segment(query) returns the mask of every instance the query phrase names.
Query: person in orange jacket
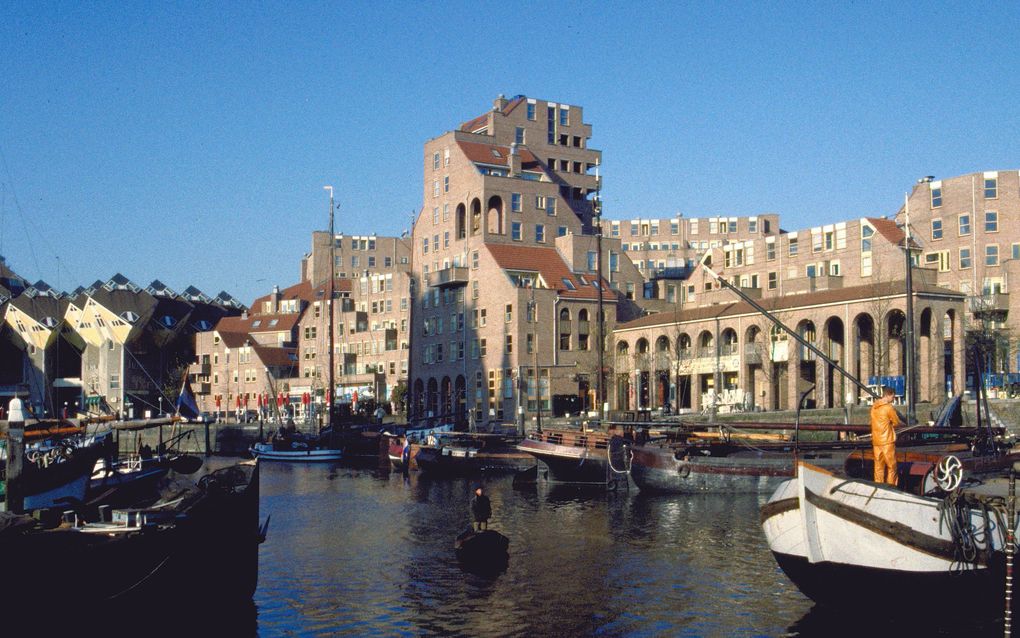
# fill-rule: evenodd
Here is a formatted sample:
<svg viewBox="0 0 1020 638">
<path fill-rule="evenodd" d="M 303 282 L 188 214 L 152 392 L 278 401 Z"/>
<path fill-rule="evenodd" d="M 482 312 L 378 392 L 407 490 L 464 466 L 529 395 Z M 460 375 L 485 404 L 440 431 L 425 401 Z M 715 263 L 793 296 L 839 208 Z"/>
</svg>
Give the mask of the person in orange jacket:
<svg viewBox="0 0 1020 638">
<path fill-rule="evenodd" d="M 896 433 L 894 427 L 902 424 L 892 404 L 895 394 L 892 388 L 885 386 L 882 389 L 882 396 L 874 401 L 870 414 L 870 423 L 874 462 L 874 481 L 879 483 L 883 482 L 894 486 L 898 485 L 898 477 L 895 450 Z"/>
</svg>

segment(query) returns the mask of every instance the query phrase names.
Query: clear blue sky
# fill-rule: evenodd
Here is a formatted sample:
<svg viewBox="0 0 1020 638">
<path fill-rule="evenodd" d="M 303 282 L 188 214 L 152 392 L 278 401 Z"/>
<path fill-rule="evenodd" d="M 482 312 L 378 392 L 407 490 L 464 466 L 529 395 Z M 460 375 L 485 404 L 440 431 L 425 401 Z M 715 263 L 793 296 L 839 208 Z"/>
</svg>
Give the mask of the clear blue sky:
<svg viewBox="0 0 1020 638">
<path fill-rule="evenodd" d="M 496 94 L 521 94 L 580 105 L 593 129 L 592 146 L 604 151 L 606 213 L 610 217 L 778 213 L 788 230 L 857 216 L 890 214 L 920 175 L 946 177 L 977 170 L 1020 169 L 1020 4 L 864 3 L 537 3 L 48 3 L 8 1 L 0 4 L 0 252 L 19 273 L 67 290 L 121 272 L 143 286 L 156 277 L 179 290 L 192 283 L 210 295 L 225 289 L 247 303 L 273 286 L 294 283 L 312 230 L 326 228 L 328 206 L 323 184 L 334 184 L 340 205 L 338 231 L 398 235 L 420 205 L 422 143 L 489 109 Z"/>
</svg>

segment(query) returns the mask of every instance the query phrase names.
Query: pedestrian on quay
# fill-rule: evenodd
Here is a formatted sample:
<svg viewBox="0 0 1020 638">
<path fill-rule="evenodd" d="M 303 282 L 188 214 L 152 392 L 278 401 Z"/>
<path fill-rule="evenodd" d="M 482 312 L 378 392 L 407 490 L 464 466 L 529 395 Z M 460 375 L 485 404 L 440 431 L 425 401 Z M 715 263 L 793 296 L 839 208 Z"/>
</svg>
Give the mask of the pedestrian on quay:
<svg viewBox="0 0 1020 638">
<path fill-rule="evenodd" d="M 471 503 L 471 509 L 477 531 L 481 531 L 483 528 L 487 529 L 487 522 L 491 515 L 491 504 L 489 498 L 483 494 L 483 490 L 480 486 L 475 488 L 475 495 Z"/>
<path fill-rule="evenodd" d="M 892 405 L 895 395 L 894 389 L 883 385 L 882 396 L 874 401 L 870 413 L 870 424 L 874 462 L 874 482 L 879 483 L 886 483 L 895 487 L 898 483 L 898 470 L 895 451 L 896 432 L 895 427 L 902 424 L 898 415 Z"/>
</svg>

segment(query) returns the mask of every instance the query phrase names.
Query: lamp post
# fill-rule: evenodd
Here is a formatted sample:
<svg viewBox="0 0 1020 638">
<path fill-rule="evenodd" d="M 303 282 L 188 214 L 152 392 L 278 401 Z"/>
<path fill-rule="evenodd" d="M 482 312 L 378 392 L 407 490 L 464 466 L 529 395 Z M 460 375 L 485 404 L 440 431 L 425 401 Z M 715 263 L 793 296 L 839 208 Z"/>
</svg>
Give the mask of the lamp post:
<svg viewBox="0 0 1020 638">
<path fill-rule="evenodd" d="M 604 423 L 606 418 L 605 409 L 606 404 L 605 393 L 605 373 L 604 350 L 605 344 L 604 327 L 604 309 L 602 283 L 602 242 L 603 232 L 601 218 L 602 206 L 600 194 L 601 180 L 599 174 L 599 159 L 596 158 L 595 172 L 596 188 L 596 193 L 593 203 L 593 219 L 596 242 L 596 273 L 598 297 L 597 307 L 598 317 L 598 347 L 597 352 L 598 358 L 597 395 L 600 424 Z"/>
<path fill-rule="evenodd" d="M 162 407 L 163 397 L 161 396 L 158 397 L 159 405 L 159 415 L 162 416 L 163 414 L 163 409 Z"/>
</svg>

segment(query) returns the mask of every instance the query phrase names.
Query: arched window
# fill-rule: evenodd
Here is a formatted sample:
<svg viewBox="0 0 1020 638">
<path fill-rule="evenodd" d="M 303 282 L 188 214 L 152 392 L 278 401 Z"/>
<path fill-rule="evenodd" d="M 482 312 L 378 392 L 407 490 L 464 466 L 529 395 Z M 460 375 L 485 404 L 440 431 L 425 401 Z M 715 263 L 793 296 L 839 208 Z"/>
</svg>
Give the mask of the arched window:
<svg viewBox="0 0 1020 638">
<path fill-rule="evenodd" d="M 589 314 L 587 309 L 581 309 L 578 313 L 578 349 L 586 351 L 589 350 L 589 334 L 590 330 L 589 323 Z"/>
<path fill-rule="evenodd" d="M 559 323 L 558 327 L 559 341 L 559 350 L 570 350 L 571 342 L 571 319 L 569 310 L 565 308 L 562 308 L 559 314 Z"/>
</svg>

